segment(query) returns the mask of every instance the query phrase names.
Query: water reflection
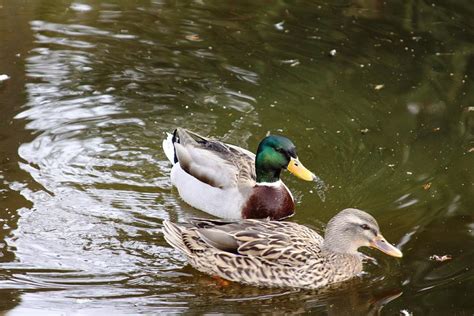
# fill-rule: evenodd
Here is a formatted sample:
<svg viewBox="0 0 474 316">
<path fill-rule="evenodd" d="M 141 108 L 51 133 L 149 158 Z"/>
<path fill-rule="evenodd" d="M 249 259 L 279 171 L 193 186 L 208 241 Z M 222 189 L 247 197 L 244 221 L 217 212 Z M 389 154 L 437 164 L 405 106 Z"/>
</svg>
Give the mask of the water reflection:
<svg viewBox="0 0 474 316">
<path fill-rule="evenodd" d="M 60 2 L 45 0 L 33 3 L 4 5 L 0 10 L 0 32 L 9 44 L 0 53 L 0 65 L 11 78 L 0 89 L 0 103 L 7 119 L 0 121 L 0 195 L 3 200 L 0 216 L 0 303 L 2 308 L 30 314 L 46 310 L 135 313 L 177 312 L 250 313 L 257 308 L 263 313 L 398 314 L 403 310 L 416 313 L 460 313 L 474 309 L 467 295 L 474 289 L 471 248 L 474 240 L 472 151 L 473 143 L 472 32 L 468 1 L 430 4 L 423 2 L 340 1 L 336 3 L 235 3 L 146 1 L 130 2 Z M 253 150 L 266 132 L 286 134 L 297 144 L 300 157 L 328 183 L 325 203 L 316 196 L 316 189 L 291 178 L 285 179 L 299 204 L 297 214 L 292 220 L 320 229 L 336 211 L 351 206 L 367 209 L 377 218 L 388 240 L 398 240 L 406 257 L 398 263 L 368 251 L 376 260 L 363 277 L 327 293 L 245 287 L 235 284 L 225 288 L 185 265 L 185 260 L 165 243 L 160 232 L 161 220 L 205 215 L 183 203 L 167 179 L 170 167 L 160 149 L 162 136 L 179 125 Z M 18 17 L 24 18 L 17 31 L 31 40 L 22 44 L 8 32 Z M 451 260 L 438 262 L 429 259 L 433 254 L 453 256 Z"/>
<path fill-rule="evenodd" d="M 199 313 L 225 313 L 228 305 L 239 304 L 239 308 L 236 312 L 243 315 L 254 312 L 256 307 L 252 303 L 257 303 L 260 312 L 267 314 L 285 315 L 289 314 L 303 314 L 309 311 L 320 312 L 331 315 L 378 315 L 386 304 L 399 297 L 403 294 L 398 287 L 386 284 L 382 287 L 384 279 L 374 280 L 368 283 L 358 278 L 332 287 L 314 291 L 302 290 L 274 289 L 263 289 L 234 284 L 224 287 L 220 286 L 211 278 L 193 280 L 193 283 L 197 283 L 199 287 L 190 291 L 196 295 L 197 300 L 193 300 L 189 308 Z"/>
</svg>

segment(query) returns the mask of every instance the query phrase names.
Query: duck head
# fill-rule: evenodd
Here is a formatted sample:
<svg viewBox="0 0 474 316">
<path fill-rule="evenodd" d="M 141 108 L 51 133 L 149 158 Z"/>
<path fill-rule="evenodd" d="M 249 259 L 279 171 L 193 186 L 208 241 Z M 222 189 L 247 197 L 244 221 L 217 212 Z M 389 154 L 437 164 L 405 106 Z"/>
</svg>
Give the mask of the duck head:
<svg viewBox="0 0 474 316">
<path fill-rule="evenodd" d="M 308 181 L 312 181 L 316 178 L 314 174 L 303 166 L 297 157 L 295 145 L 286 137 L 275 135 L 271 135 L 264 138 L 260 143 L 257 151 L 255 164 L 256 166 L 256 170 L 257 182 L 277 182 L 280 178 L 281 169 L 286 169 L 299 178 Z"/>
<path fill-rule="evenodd" d="M 380 232 L 378 224 L 374 218 L 369 214 L 360 210 L 352 208 L 348 208 L 340 212 L 329 221 L 325 233 L 324 248 L 332 252 L 356 254 L 358 249 L 365 246 L 375 248 L 391 256 L 398 257 L 402 257 L 402 252 L 388 242 Z"/>
</svg>

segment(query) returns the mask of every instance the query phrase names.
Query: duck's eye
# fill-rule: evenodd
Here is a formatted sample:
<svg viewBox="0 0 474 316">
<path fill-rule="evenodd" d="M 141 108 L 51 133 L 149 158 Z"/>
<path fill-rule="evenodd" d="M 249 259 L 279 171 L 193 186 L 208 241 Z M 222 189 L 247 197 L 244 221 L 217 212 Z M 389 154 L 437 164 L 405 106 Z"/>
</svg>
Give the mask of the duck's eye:
<svg viewBox="0 0 474 316">
<path fill-rule="evenodd" d="M 369 230 L 371 228 L 366 224 L 361 224 L 360 227 L 365 230 Z"/>
</svg>

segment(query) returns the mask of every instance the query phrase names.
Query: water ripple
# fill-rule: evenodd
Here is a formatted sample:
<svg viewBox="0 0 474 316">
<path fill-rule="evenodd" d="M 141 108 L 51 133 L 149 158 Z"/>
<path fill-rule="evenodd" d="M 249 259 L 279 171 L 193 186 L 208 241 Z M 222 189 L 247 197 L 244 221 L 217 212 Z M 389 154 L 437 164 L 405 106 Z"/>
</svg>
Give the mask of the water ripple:
<svg viewBox="0 0 474 316">
<path fill-rule="evenodd" d="M 39 309 L 99 314 L 122 313 L 254 313 L 256 306 L 265 313 L 377 314 L 384 307 L 391 314 L 452 304 L 432 296 L 444 289 L 459 293 L 472 278 L 472 253 L 463 245 L 472 245 L 474 221 L 469 211 L 472 193 L 469 111 L 458 104 L 469 105 L 468 87 L 469 28 L 461 31 L 462 21 L 459 9 L 418 3 L 420 10 L 407 10 L 394 2 L 374 7 L 371 1 L 343 4 L 322 3 L 299 5 L 277 2 L 270 6 L 256 3 L 230 4 L 204 2 L 176 3 L 149 0 L 134 6 L 123 2 L 45 2 L 17 16 L 29 28 L 23 39 L 31 38 L 26 55 L 17 56 L 13 63 L 25 68 L 21 74 L 7 72 L 9 80 L 1 83 L 0 94 L 14 86 L 19 93 L 5 124 L 14 117 L 13 126 L 0 124 L 2 165 L 0 193 L 7 206 L 0 214 L 0 289 L 10 289 L 8 301 L 22 314 L 36 314 Z M 234 284 L 222 289 L 213 279 L 190 268 L 183 255 L 170 248 L 161 235 L 161 221 L 167 219 L 179 221 L 191 216 L 206 216 L 183 202 L 169 180 L 170 165 L 161 149 L 161 138 L 179 125 L 255 151 L 259 141 L 268 131 L 287 135 L 296 143 L 300 159 L 327 183 L 327 198 L 323 204 L 313 192 L 314 186 L 283 175 L 299 206 L 293 220 L 320 228 L 337 210 L 350 206 L 365 208 L 375 215 L 385 236 L 403 247 L 404 259 L 397 261 L 366 251 L 378 261 L 366 265 L 366 273 L 331 293 L 255 288 Z M 452 254 L 452 260 L 440 263 L 428 259 L 434 254 Z M 450 47 L 454 52 L 437 56 L 438 47 Z M 12 34 L 4 32 L 2 23 L 0 33 L 13 43 Z M 432 106 L 441 104 L 443 112 L 432 111 Z M 443 38 L 444 28 L 453 34 Z"/>
</svg>

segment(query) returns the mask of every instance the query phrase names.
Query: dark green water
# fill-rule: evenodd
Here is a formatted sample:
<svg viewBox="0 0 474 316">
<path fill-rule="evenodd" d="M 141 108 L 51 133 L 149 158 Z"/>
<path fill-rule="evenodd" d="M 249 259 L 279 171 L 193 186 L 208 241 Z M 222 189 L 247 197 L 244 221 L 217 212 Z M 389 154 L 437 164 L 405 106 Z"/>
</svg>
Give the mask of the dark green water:
<svg viewBox="0 0 474 316">
<path fill-rule="evenodd" d="M 472 315 L 474 311 L 474 52 L 474 5 L 471 1 L 385 1 L 369 0 L 339 1 L 106 1 L 0 0 L 0 73 L 11 78 L 0 83 L 0 308 L 11 315 L 172 313 L 236 313 L 362 315 L 367 314 Z M 162 219 L 184 220 L 188 216 L 206 216 L 183 203 L 167 178 L 170 167 L 160 147 L 165 132 L 180 126 L 254 150 L 267 131 L 288 135 L 297 146 L 301 161 L 329 184 L 325 203 L 318 198 L 314 187 L 285 174 L 284 179 L 298 201 L 297 215 L 291 220 L 322 230 L 327 220 L 344 207 L 359 207 L 375 215 L 386 238 L 399 246 L 405 255 L 400 261 L 370 250 L 364 251 L 378 260 L 366 267 L 366 275 L 329 292 L 260 289 L 233 284 L 225 288 L 186 265 L 184 257 L 167 246 L 160 233 Z M 441 263 L 430 259 L 431 255 L 450 255 L 452 259 Z"/>
</svg>

